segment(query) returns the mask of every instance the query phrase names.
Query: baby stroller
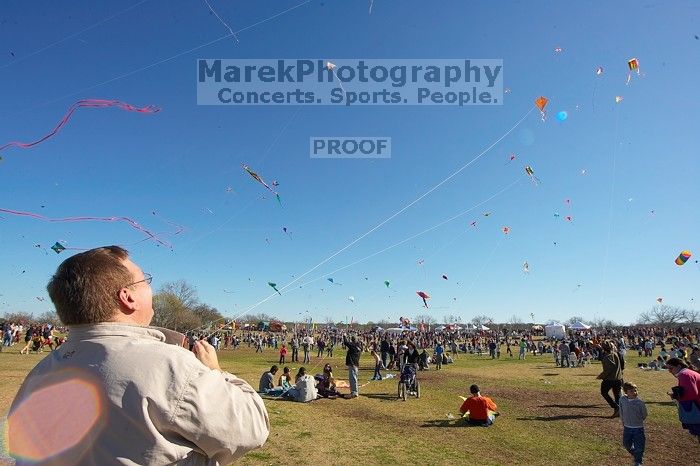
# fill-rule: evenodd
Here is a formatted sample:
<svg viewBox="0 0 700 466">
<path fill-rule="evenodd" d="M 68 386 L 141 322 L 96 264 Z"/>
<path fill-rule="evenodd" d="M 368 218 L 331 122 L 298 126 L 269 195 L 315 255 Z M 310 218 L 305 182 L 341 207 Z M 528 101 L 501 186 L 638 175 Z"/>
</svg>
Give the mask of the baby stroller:
<svg viewBox="0 0 700 466">
<path fill-rule="evenodd" d="M 409 394 L 414 395 L 418 398 L 420 398 L 420 386 L 416 376 L 416 369 L 414 365 L 410 364 L 406 364 L 401 373 L 398 385 L 398 397 L 403 399 L 405 401 Z"/>
</svg>

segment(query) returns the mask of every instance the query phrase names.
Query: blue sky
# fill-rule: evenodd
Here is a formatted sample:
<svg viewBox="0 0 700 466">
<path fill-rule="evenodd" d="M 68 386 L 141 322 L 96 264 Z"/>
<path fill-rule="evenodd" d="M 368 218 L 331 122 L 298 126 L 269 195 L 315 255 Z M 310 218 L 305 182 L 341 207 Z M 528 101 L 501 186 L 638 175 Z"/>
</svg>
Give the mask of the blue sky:
<svg viewBox="0 0 700 466">
<path fill-rule="evenodd" d="M 110 244 L 126 245 L 135 261 L 154 276 L 153 287 L 182 278 L 197 287 L 200 299 L 228 316 L 264 312 L 290 321 L 310 314 L 315 320 L 376 320 L 429 313 L 439 320 L 452 313 L 467 321 L 479 313 L 504 322 L 514 315 L 529 320 L 606 317 L 622 323 L 633 321 L 662 297 L 665 304 L 694 308 L 699 288 L 698 147 L 697 75 L 700 70 L 699 5 L 694 2 L 599 3 L 523 2 L 427 2 L 375 0 L 371 16 L 366 2 L 308 1 L 245 2 L 209 1 L 238 35 L 184 54 L 229 33 L 201 1 L 145 2 L 6 2 L 0 17 L 0 74 L 3 84 L 0 142 L 34 140 L 50 131 L 72 102 L 84 98 L 116 99 L 141 106 L 151 104 L 163 108 L 157 115 L 144 115 L 113 109 L 79 109 L 59 134 L 32 149 L 5 149 L 0 167 L 0 208 L 39 213 L 47 217 L 126 216 L 159 233 L 174 230 L 167 220 L 187 228 L 171 238 L 172 250 L 158 245 L 124 223 L 80 222 L 49 223 L 0 213 L 1 312 L 51 310 L 44 284 L 70 250 L 57 255 L 48 248 L 56 241 L 81 249 Z M 342 58 L 498 58 L 504 61 L 504 85 L 511 90 L 502 106 L 228 107 L 196 106 L 196 58 L 312 58 L 342 62 Z M 322 160 L 309 158 L 309 136 L 391 136 L 392 158 L 372 160 Z M 536 111 L 483 157 L 409 209 L 269 300 L 268 280 L 284 287 L 446 178 L 497 140 L 533 107 L 533 100 L 543 94 L 550 99 L 545 123 Z M 334 271 L 394 245 L 488 199 L 501 190 L 501 194 L 458 219 L 340 271 Z M 283 208 L 240 168 L 245 162 L 269 182 L 278 180 Z M 638 57 L 641 73 L 626 84 L 628 59 Z M 685 248 L 696 254 L 681 268 L 673 260 Z M 535 187 L 523 171 L 529 164 L 542 183 Z M 417 290 L 431 294 L 430 309 L 423 308 Z M 553 116 L 563 109 L 570 115 L 563 123 Z M 326 282 L 327 273 L 342 286 Z"/>
</svg>

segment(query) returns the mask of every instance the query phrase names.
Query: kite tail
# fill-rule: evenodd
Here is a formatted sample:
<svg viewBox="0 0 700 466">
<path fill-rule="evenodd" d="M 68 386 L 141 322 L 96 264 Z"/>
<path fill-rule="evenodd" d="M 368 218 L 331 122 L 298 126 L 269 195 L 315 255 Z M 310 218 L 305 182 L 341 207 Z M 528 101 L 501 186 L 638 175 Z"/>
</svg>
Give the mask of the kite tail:
<svg viewBox="0 0 700 466">
<path fill-rule="evenodd" d="M 26 149 L 41 143 L 54 136 L 66 125 L 76 110 L 81 107 L 92 107 L 101 108 L 114 106 L 126 111 L 131 111 L 141 113 L 157 113 L 160 109 L 154 106 L 136 107 L 130 104 L 114 100 L 85 99 L 72 104 L 67 112 L 51 132 L 37 140 L 32 142 L 28 142 L 12 141 L 0 147 L 0 152 L 10 147 L 14 147 Z"/>
<path fill-rule="evenodd" d="M 280 198 L 279 194 L 275 193 L 276 199 L 277 199 L 280 206 L 282 206 L 281 198 Z"/>
</svg>

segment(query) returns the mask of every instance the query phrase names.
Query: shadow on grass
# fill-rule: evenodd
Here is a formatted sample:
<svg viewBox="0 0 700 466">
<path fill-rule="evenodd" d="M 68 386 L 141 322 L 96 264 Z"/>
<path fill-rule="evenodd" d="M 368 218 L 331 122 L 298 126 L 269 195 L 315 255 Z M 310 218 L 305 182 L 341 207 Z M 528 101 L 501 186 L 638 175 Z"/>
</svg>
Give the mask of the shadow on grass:
<svg viewBox="0 0 700 466">
<path fill-rule="evenodd" d="M 434 420 L 429 420 L 424 423 L 419 427 L 426 428 L 434 427 L 447 428 L 468 428 L 473 427 L 482 428 L 487 426 L 482 426 L 478 425 L 470 424 L 464 418 L 460 418 L 455 420 L 444 419 Z"/>
<path fill-rule="evenodd" d="M 398 396 L 395 394 L 362 394 L 361 397 L 366 397 L 372 399 L 376 399 L 386 401 L 394 401 L 398 400 Z"/>
<path fill-rule="evenodd" d="M 675 401 L 660 401 L 662 402 L 654 401 L 645 401 L 645 404 L 652 404 L 664 406 L 674 406 L 675 408 L 676 404 Z"/>
<path fill-rule="evenodd" d="M 540 405 L 539 408 L 579 408 L 584 409 L 597 408 L 604 407 L 604 405 L 600 404 L 588 404 L 580 405 L 560 404 L 551 404 L 547 405 Z"/>
<path fill-rule="evenodd" d="M 517 420 L 528 421 L 552 421 L 571 420 L 589 418 L 596 418 L 609 419 L 611 416 L 597 415 L 570 414 L 568 415 L 540 416 L 518 417 Z"/>
<path fill-rule="evenodd" d="M 543 376 L 557 376 L 561 374 L 558 373 L 544 373 Z"/>
</svg>

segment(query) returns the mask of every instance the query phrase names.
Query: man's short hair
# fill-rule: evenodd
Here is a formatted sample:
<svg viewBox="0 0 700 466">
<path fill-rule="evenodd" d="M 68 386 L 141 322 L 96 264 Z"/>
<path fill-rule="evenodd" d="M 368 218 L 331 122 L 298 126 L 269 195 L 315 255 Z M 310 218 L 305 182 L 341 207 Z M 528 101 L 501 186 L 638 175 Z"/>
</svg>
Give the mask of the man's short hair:
<svg viewBox="0 0 700 466">
<path fill-rule="evenodd" d="M 64 325 L 92 324 L 108 321 L 114 316 L 120 302 L 118 295 L 119 290 L 133 281 L 133 275 L 122 262 L 128 258 L 128 251 L 118 246 L 107 246 L 86 251 L 70 257 L 61 263 L 47 286 L 48 293 L 56 309 L 57 314 Z"/>
<path fill-rule="evenodd" d="M 470 393 L 475 394 L 479 393 L 480 391 L 480 390 L 477 384 L 472 384 L 470 387 Z"/>
<path fill-rule="evenodd" d="M 275 373 L 278 371 L 278 366 L 276 365 L 272 365 L 270 371 L 270 372 L 274 374 Z"/>
</svg>

